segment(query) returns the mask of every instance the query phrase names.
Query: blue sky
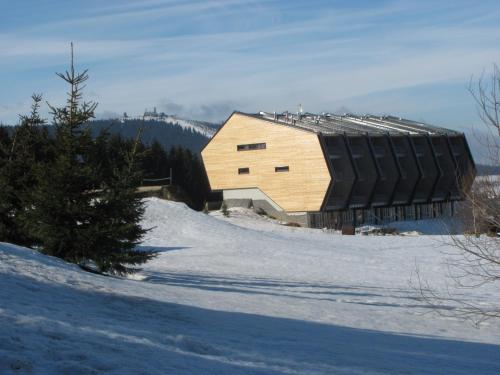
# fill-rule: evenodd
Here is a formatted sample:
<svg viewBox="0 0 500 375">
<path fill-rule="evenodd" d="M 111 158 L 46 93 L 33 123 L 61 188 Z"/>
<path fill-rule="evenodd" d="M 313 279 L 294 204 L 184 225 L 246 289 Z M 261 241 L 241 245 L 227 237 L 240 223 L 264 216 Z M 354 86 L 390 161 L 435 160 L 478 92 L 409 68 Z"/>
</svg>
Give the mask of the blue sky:
<svg viewBox="0 0 500 375">
<path fill-rule="evenodd" d="M 89 68 L 91 78 L 86 93 L 86 98 L 99 101 L 98 116 L 105 117 L 125 111 L 134 115 L 154 106 L 169 113 L 215 121 L 223 120 L 232 111 L 295 111 L 300 103 L 309 112 L 349 110 L 356 113 L 393 114 L 459 129 L 466 129 L 478 122 L 473 102 L 466 89 L 471 76 L 490 70 L 493 62 L 500 62 L 500 1 L 358 1 L 188 0 L 98 1 L 26 0 L 14 1 L 0 0 L 0 123 L 15 123 L 18 114 L 28 111 L 30 93 L 41 91 L 52 104 L 63 103 L 65 87 L 54 73 L 65 69 L 68 61 L 70 40 L 74 42 L 78 68 Z"/>
</svg>

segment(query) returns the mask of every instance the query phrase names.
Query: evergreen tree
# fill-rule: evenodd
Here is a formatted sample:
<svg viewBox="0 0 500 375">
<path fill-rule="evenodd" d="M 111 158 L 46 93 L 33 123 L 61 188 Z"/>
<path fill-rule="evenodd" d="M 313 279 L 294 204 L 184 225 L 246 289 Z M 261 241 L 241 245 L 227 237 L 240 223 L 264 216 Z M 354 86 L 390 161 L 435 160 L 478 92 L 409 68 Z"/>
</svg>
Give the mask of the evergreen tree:
<svg viewBox="0 0 500 375">
<path fill-rule="evenodd" d="M 185 202 L 192 208 L 198 210 L 202 210 L 210 192 L 208 181 L 203 165 L 198 155 L 194 154 L 188 149 L 178 146 L 173 146 L 167 154 L 161 144 L 153 141 L 152 145 L 145 150 L 145 156 L 142 162 L 142 167 L 145 178 L 164 178 L 169 176 L 171 167 L 173 174 L 173 184 L 182 188 L 186 193 L 189 199 Z"/>
<path fill-rule="evenodd" d="M 10 137 L 7 131 L 2 127 L 0 130 L 0 191 L 2 192 L 0 195 L 0 241 L 5 242 L 9 242 L 11 237 L 10 230 L 12 223 L 12 216 L 11 214 L 12 210 L 11 199 L 13 191 L 13 187 L 10 185 L 9 158 L 10 153 L 9 148 L 11 141 Z"/>
<path fill-rule="evenodd" d="M 35 244 L 34 239 L 30 237 L 25 227 L 26 215 L 25 207 L 29 207 L 32 203 L 32 190 L 36 182 L 34 166 L 41 160 L 48 159 L 50 152 L 50 145 L 46 129 L 42 126 L 46 123 L 39 115 L 39 108 L 42 99 L 41 95 L 33 95 L 32 111 L 29 116 L 20 116 L 20 125 L 14 129 L 12 139 L 0 145 L 0 189 L 1 193 L 0 198 L 0 240 L 31 247 Z"/>
<path fill-rule="evenodd" d="M 154 255 L 150 252 L 139 252 L 134 249 L 146 231 L 139 224 L 144 211 L 143 203 L 135 194 L 138 178 L 135 158 L 136 148 L 124 156 L 113 158 L 109 136 L 103 132 L 94 142 L 90 130 L 83 125 L 93 117 L 97 103 L 82 101 L 82 89 L 88 78 L 87 71 L 76 74 L 72 57 L 69 71 L 57 75 L 68 84 L 70 88 L 66 105 L 62 107 L 50 106 L 55 132 L 54 148 L 55 152 L 54 160 L 49 163 L 39 164 L 37 171 L 38 183 L 33 195 L 34 203 L 28 212 L 30 234 L 39 241 L 43 252 L 75 263 L 84 264 L 92 261 L 101 272 L 123 274 L 135 270 L 126 265 L 137 265 L 145 262 Z"/>
<path fill-rule="evenodd" d="M 145 150 L 144 155 L 142 162 L 142 168 L 144 172 L 144 177 L 147 178 L 152 178 L 152 179 L 169 177 L 170 171 L 170 162 L 166 153 L 162 145 L 157 141 L 155 141 Z"/>
<path fill-rule="evenodd" d="M 122 148 L 118 154 L 111 146 L 106 152 L 100 154 L 110 160 L 114 155 L 115 159 L 112 165 L 112 170 L 104 169 L 104 174 L 99 173 L 101 183 L 99 189 L 99 196 L 94 203 L 92 210 L 93 216 L 91 221 L 92 241 L 94 245 L 90 247 L 97 252 L 89 254 L 89 258 L 95 262 L 101 271 L 123 274 L 135 271 L 134 267 L 127 267 L 128 264 L 135 265 L 144 263 L 153 257 L 154 253 L 134 250 L 147 230 L 141 227 L 140 222 L 144 213 L 144 205 L 140 196 L 136 191 L 141 181 L 141 173 L 138 167 L 139 163 L 138 156 L 140 146 L 140 133 L 131 148 Z"/>
</svg>

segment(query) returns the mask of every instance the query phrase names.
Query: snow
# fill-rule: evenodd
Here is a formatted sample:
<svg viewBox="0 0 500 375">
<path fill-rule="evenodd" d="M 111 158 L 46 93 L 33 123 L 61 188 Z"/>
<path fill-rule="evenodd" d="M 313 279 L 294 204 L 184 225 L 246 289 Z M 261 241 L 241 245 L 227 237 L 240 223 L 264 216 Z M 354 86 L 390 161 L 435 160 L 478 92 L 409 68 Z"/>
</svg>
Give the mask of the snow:
<svg viewBox="0 0 500 375">
<path fill-rule="evenodd" d="M 186 119 L 181 118 L 174 115 L 169 115 L 161 114 L 162 115 L 152 117 L 150 116 L 143 117 L 147 121 L 151 120 L 158 121 L 162 121 L 168 123 L 176 124 L 185 129 L 191 129 L 209 138 L 211 138 L 215 134 L 217 127 L 213 124 L 201 121 L 192 120 Z M 137 119 L 141 120 L 143 119 L 142 115 L 137 117 L 132 117 L 132 119 Z"/>
<path fill-rule="evenodd" d="M 190 129 L 203 135 L 209 138 L 213 137 L 219 127 L 218 124 L 201 121 L 182 118 L 175 115 L 169 115 L 162 113 L 155 115 L 144 115 L 121 118 L 120 120 L 122 123 L 127 120 L 135 120 L 156 121 L 168 123 L 177 125 L 185 129 Z"/>
<path fill-rule="evenodd" d="M 0 243 L 0 374 L 351 374 L 445 374 L 500 374 L 500 322 L 492 320 L 477 328 L 456 319 L 435 314 L 416 299 L 417 293 L 410 283 L 416 265 L 421 266 L 422 276 L 441 290 L 446 285 L 443 277 L 445 254 L 452 252 L 444 235 L 388 236 L 344 236 L 326 231 L 282 226 L 276 221 L 244 209 L 231 209 L 228 219 L 217 213 L 208 215 L 191 210 L 183 204 L 152 198 L 148 199 L 144 225 L 151 229 L 142 247 L 158 249 L 160 255 L 145 266 L 141 272 L 127 279 L 100 276 L 82 271 L 77 267 L 28 249 Z M 499 299 L 500 292 L 492 287 L 469 290 L 464 297 L 473 303 Z M 430 222 L 422 227 L 432 228 L 434 224 Z"/>
<path fill-rule="evenodd" d="M 178 125 L 186 129 L 191 129 L 206 136 L 210 138 L 215 134 L 216 130 L 212 127 L 206 126 L 201 122 L 192 120 L 188 120 L 184 119 L 174 116 L 169 115 L 163 119 L 163 121 L 173 123 Z"/>
</svg>

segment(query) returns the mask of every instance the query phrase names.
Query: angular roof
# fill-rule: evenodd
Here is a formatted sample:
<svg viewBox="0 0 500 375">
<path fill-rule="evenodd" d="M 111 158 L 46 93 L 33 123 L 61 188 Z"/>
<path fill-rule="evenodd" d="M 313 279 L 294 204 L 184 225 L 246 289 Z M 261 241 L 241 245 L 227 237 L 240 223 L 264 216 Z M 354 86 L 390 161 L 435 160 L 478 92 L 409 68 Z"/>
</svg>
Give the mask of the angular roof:
<svg viewBox="0 0 500 375">
<path fill-rule="evenodd" d="M 305 113 L 297 113 L 297 114 L 286 112 L 280 114 L 264 112 L 260 112 L 257 114 L 251 114 L 241 113 L 241 114 L 305 130 L 326 135 L 333 134 L 367 134 L 376 135 L 388 134 L 395 135 L 400 134 L 421 135 L 456 135 L 462 133 L 449 129 L 430 125 L 420 122 L 409 120 L 394 116 L 383 116 L 365 115 L 361 116 L 350 114 L 345 114 L 341 115 L 326 113 L 321 114 Z"/>
</svg>

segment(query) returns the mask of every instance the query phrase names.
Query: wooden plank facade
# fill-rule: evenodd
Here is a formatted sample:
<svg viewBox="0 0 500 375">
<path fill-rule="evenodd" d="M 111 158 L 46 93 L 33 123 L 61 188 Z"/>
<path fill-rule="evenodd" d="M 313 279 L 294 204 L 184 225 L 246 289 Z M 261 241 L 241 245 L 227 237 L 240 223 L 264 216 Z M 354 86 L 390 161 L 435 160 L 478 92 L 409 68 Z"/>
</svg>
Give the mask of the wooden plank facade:
<svg viewBox="0 0 500 375">
<path fill-rule="evenodd" d="M 286 212 L 320 211 L 324 199 L 331 180 L 330 173 L 317 134 L 270 121 L 235 112 L 231 116 L 203 150 L 202 156 L 212 190 L 240 189 L 245 188 L 258 188 Z"/>
</svg>

